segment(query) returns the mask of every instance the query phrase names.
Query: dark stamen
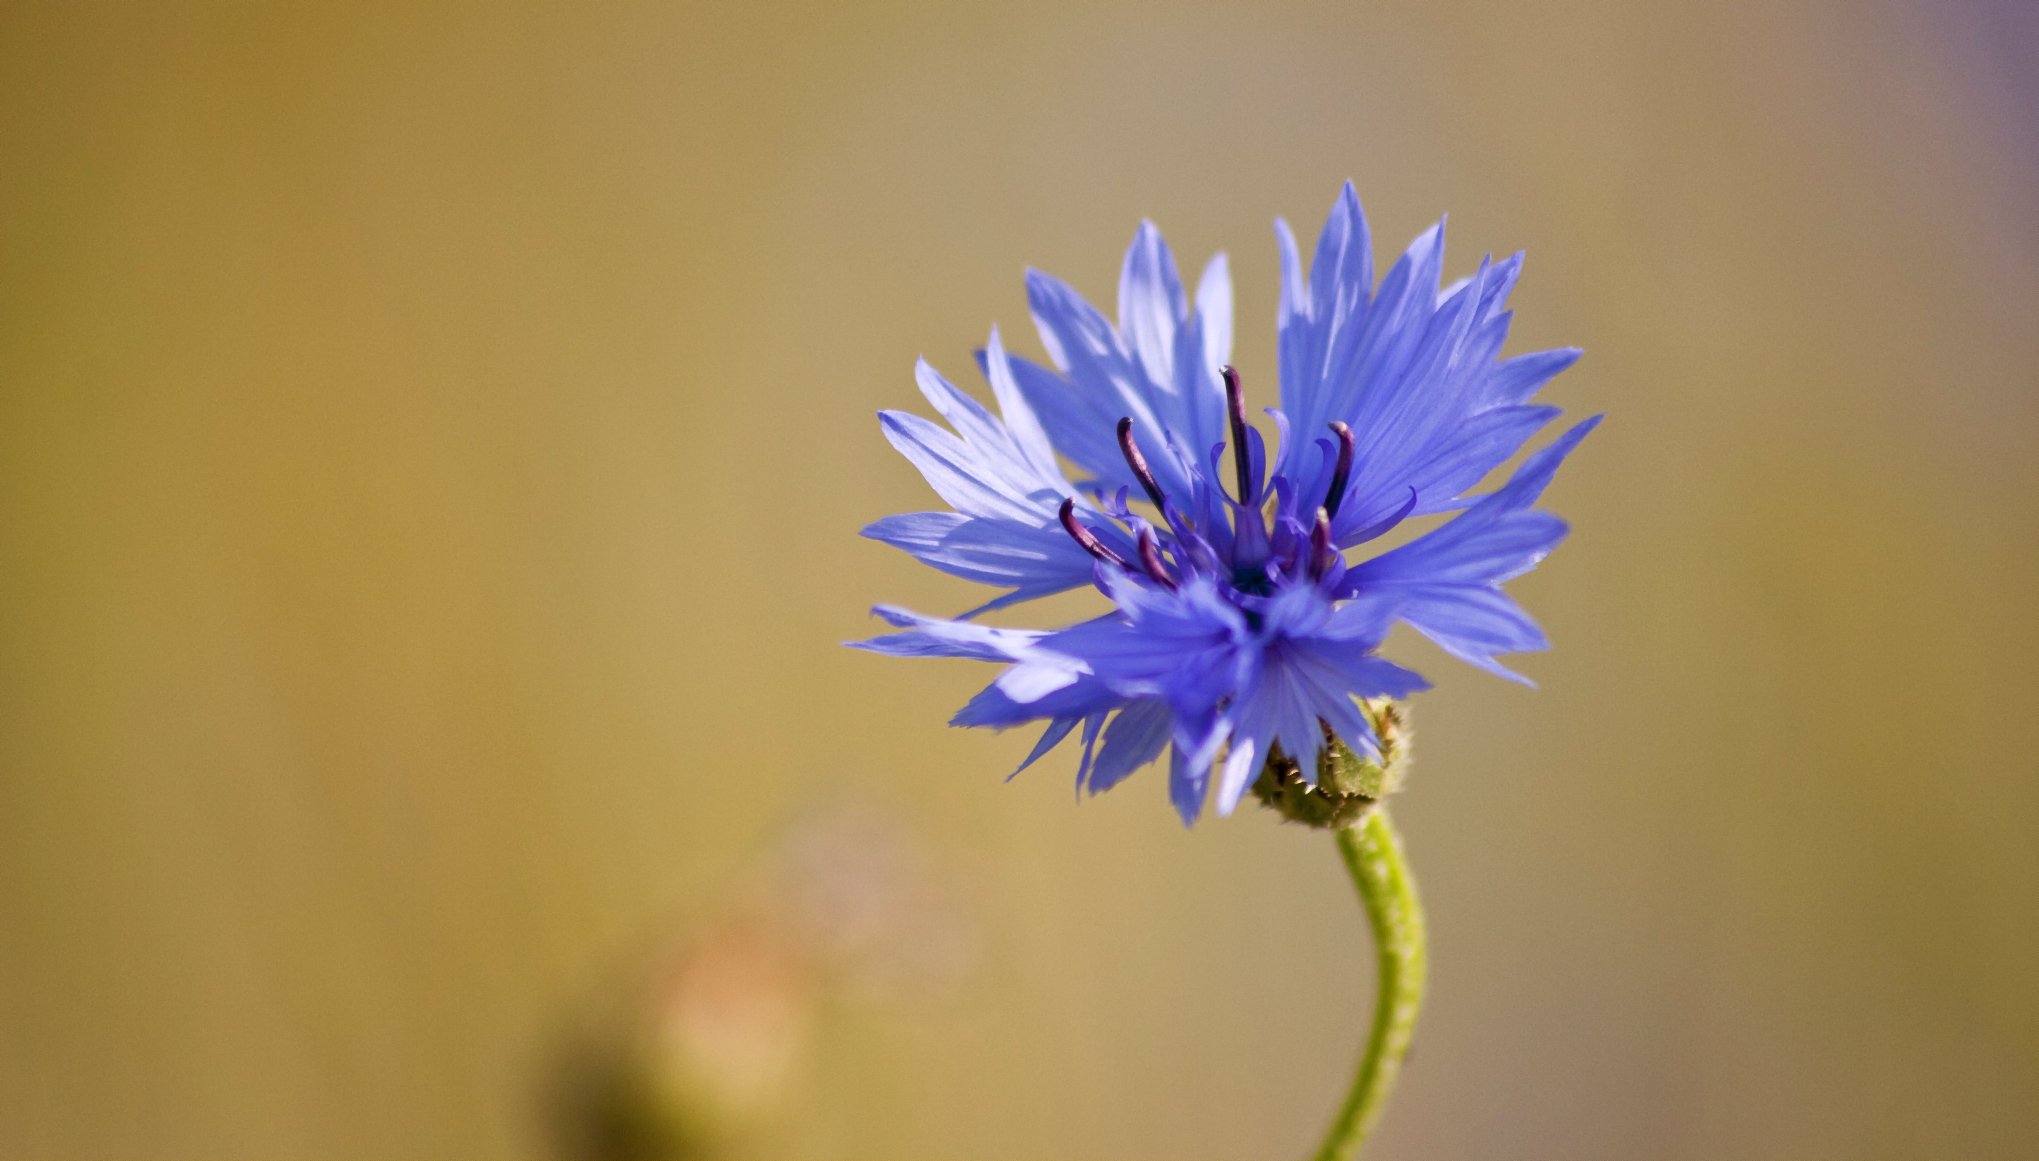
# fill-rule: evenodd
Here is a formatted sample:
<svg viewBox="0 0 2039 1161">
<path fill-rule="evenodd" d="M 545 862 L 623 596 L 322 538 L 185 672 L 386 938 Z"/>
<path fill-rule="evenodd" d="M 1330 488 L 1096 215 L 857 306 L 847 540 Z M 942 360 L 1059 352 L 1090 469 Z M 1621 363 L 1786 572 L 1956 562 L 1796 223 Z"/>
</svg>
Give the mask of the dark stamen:
<svg viewBox="0 0 2039 1161">
<path fill-rule="evenodd" d="M 1330 513 L 1326 508 L 1319 508 L 1311 535 L 1311 547 L 1310 572 L 1313 579 L 1321 579 L 1337 560 L 1337 554 L 1331 540 Z"/>
<path fill-rule="evenodd" d="M 1131 571 L 1132 565 L 1100 540 L 1076 519 L 1074 498 L 1065 498 L 1059 512 L 1060 521 L 1065 530 L 1080 547 L 1097 559 Z"/>
<path fill-rule="evenodd" d="M 1137 536 L 1138 552 L 1141 563 L 1148 575 L 1166 588 L 1173 590 L 1177 587 L 1175 582 L 1168 574 L 1162 562 L 1156 537 L 1151 529 L 1141 528 Z"/>
<path fill-rule="evenodd" d="M 1249 483 L 1251 475 L 1250 458 L 1246 436 L 1247 430 L 1244 409 L 1243 390 L 1237 370 L 1228 364 L 1219 369 L 1225 383 L 1239 500 L 1241 504 L 1251 503 Z"/>
<path fill-rule="evenodd" d="M 1153 504 L 1158 508 L 1164 506 L 1164 496 L 1148 464 L 1139 450 L 1132 434 L 1133 422 L 1129 416 L 1120 420 L 1117 427 L 1118 442 L 1125 460 Z"/>
<path fill-rule="evenodd" d="M 1335 516 L 1343 499 L 1355 458 L 1355 436 L 1349 426 L 1341 421 L 1334 421 L 1328 424 L 1340 442 L 1333 475 L 1324 504 L 1326 514 Z"/>
</svg>

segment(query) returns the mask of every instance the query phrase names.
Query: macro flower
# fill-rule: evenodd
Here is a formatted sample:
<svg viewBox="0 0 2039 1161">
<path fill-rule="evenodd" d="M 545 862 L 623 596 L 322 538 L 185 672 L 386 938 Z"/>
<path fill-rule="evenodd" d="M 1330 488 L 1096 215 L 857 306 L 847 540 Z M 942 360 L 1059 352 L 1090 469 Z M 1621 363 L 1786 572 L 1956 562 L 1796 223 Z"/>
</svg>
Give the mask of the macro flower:
<svg viewBox="0 0 2039 1161">
<path fill-rule="evenodd" d="M 1443 222 L 1418 237 L 1375 286 L 1367 224 L 1349 183 L 1330 212 L 1306 272 L 1287 224 L 1276 221 L 1283 273 L 1278 323 L 1279 407 L 1265 410 L 1277 437 L 1273 450 L 1247 416 L 1244 385 L 1230 365 L 1233 297 L 1223 254 L 1206 265 L 1192 298 L 1158 229 L 1143 222 L 1123 260 L 1116 325 L 1060 280 L 1029 270 L 1028 303 L 1051 367 L 1008 353 L 996 328 L 978 359 L 998 411 L 994 414 L 921 361 L 917 383 L 947 427 L 903 411 L 880 412 L 884 433 L 949 507 L 882 518 L 863 531 L 942 571 L 1007 591 L 957 619 L 927 617 L 884 605 L 874 611 L 897 631 L 854 644 L 883 655 L 981 659 L 1004 668 L 951 719 L 958 726 L 1045 726 L 1021 770 L 1077 733 L 1080 789 L 1099 793 L 1169 751 L 1171 799 L 1187 824 L 1214 793 L 1217 812 L 1228 815 L 1269 759 L 1286 756 L 1308 777 L 1333 741 L 1377 759 L 1380 742 L 1363 700 L 1408 697 L 1430 683 L 1377 652 L 1392 625 L 1405 622 L 1461 661 L 1521 681 L 1497 657 L 1548 647 L 1541 629 L 1500 587 L 1538 564 L 1567 533 L 1564 522 L 1534 506 L 1555 472 L 1599 418 L 1580 422 L 1526 458 L 1501 485 L 1475 491 L 1561 413 L 1531 399 L 1579 355 L 1570 348 L 1500 358 L 1522 256 L 1483 262 L 1471 276 L 1442 288 Z M 979 613 L 1087 585 L 1110 600 L 1109 612 L 1053 631 L 979 624 Z M 1378 556 L 1362 550 L 1407 522 L 1427 515 L 1448 517 Z"/>
</svg>

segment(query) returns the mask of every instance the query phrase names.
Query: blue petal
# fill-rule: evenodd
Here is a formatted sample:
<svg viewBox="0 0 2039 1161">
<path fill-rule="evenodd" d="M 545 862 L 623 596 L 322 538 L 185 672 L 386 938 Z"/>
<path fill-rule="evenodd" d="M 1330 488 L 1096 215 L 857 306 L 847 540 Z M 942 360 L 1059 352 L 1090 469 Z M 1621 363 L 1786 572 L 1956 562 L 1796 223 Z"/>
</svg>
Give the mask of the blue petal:
<svg viewBox="0 0 2039 1161">
<path fill-rule="evenodd" d="M 1488 377 L 1486 394 L 1489 401 L 1497 405 L 1522 403 L 1532 397 L 1543 385 L 1576 362 L 1583 352 L 1576 348 L 1560 348 L 1517 356 L 1499 363 Z"/>
<path fill-rule="evenodd" d="M 1031 703 L 1016 702 L 995 684 L 980 691 L 951 717 L 949 724 L 957 727 L 1003 729 L 1036 721 L 1101 714 L 1121 707 L 1128 701 L 1094 681 L 1080 679 Z"/>
<path fill-rule="evenodd" d="M 1398 613 L 1403 599 L 1400 592 L 1374 590 L 1359 593 L 1340 604 L 1333 610 L 1322 629 L 1315 635 L 1324 640 L 1356 642 L 1371 648 L 1380 645 Z"/>
<path fill-rule="evenodd" d="M 895 656 L 958 658 L 991 661 L 1011 661 L 1046 634 L 1039 631 L 994 628 L 971 623 L 926 617 L 892 606 L 878 606 L 872 610 L 874 614 L 894 626 L 908 631 L 855 642 L 846 642 L 850 647 Z"/>
<path fill-rule="evenodd" d="M 1201 370 L 1204 375 L 1213 375 L 1217 368 L 1230 363 L 1233 340 L 1233 295 L 1227 256 L 1221 252 L 1211 258 L 1200 278 L 1196 296 L 1196 312 L 1202 341 Z M 1193 439 L 1189 446 L 1198 446 Z"/>
<path fill-rule="evenodd" d="M 1512 511 L 1473 521 L 1464 515 L 1410 543 L 1354 568 L 1349 575 L 1361 586 L 1433 583 L 1487 584 L 1505 581 L 1532 569 L 1566 534 L 1567 524 L 1553 514 L 1535 511 Z"/>
<path fill-rule="evenodd" d="M 1266 740 L 1235 732 L 1231 739 L 1230 748 L 1218 771 L 1219 779 L 1216 808 L 1220 816 L 1228 816 L 1233 813 L 1251 782 L 1257 775 L 1266 758 Z"/>
<path fill-rule="evenodd" d="M 1092 714 L 1085 718 L 1082 739 L 1083 749 L 1076 776 L 1076 783 L 1079 788 L 1086 784 L 1089 779 L 1095 756 L 1097 739 L 1105 720 L 1105 714 Z"/>
<path fill-rule="evenodd" d="M 957 511 L 966 515 L 1031 524 L 1044 524 L 1059 505 L 1061 496 L 1052 492 L 1038 496 L 1016 488 L 1013 477 L 995 457 L 946 432 L 932 422 L 907 412 L 885 411 L 879 414 L 887 440 L 919 469 L 931 487 Z"/>
<path fill-rule="evenodd" d="M 980 362 L 980 366 L 998 403 L 1003 421 L 1013 443 L 1039 480 L 1063 483 L 1063 478 L 1055 459 L 1055 450 L 1038 415 L 1018 386 L 998 329 L 994 325 Z"/>
<path fill-rule="evenodd" d="M 1164 384 L 1170 398 L 1164 410 L 1171 427 L 1168 435 L 1190 447 L 1199 447 L 1224 438 L 1227 426 L 1223 385 L 1218 370 L 1229 362 L 1232 337 L 1232 301 L 1227 259 L 1222 253 L 1213 257 L 1204 272 L 1197 293 L 1196 308 L 1174 333 L 1173 379 Z"/>
<path fill-rule="evenodd" d="M 1353 184 L 1346 181 L 1320 235 L 1311 266 L 1311 303 L 1320 318 L 1336 321 L 1340 330 L 1364 319 L 1365 306 L 1372 293 L 1373 279 L 1370 231 Z"/>
<path fill-rule="evenodd" d="M 1001 446 L 1008 442 L 1004 426 L 978 403 L 949 382 L 923 359 L 915 364 L 916 382 L 925 398 L 965 442 L 981 449 Z"/>
<path fill-rule="evenodd" d="M 1604 417 L 1596 415 L 1581 422 L 1524 461 L 1507 484 L 1475 505 L 1475 510 L 1491 505 L 1500 510 L 1526 508 L 1539 498 L 1563 462 L 1585 437 L 1598 426 Z"/>
<path fill-rule="evenodd" d="M 1382 584 L 1417 584 L 1433 582 L 1488 583 L 1509 579 L 1533 567 L 1566 533 L 1565 523 L 1549 513 L 1529 511 L 1566 457 L 1601 420 L 1597 416 L 1584 421 L 1527 459 L 1503 488 L 1482 498 L 1447 524 L 1395 550 L 1354 567 L 1347 576 L 1360 588 Z"/>
<path fill-rule="evenodd" d="M 1103 736 L 1103 742 L 1084 788 L 1092 795 L 1110 789 L 1140 767 L 1154 760 L 1169 741 L 1171 718 L 1166 704 L 1158 699 L 1141 699 L 1131 703 L 1114 717 Z"/>
<path fill-rule="evenodd" d="M 1003 671 L 993 684 L 1005 696 L 1020 704 L 1034 704 L 1053 694 L 1076 685 L 1085 675 L 1079 667 L 1042 660 L 1031 660 L 1015 664 Z"/>
<path fill-rule="evenodd" d="M 1029 270 L 1027 280 L 1029 304 L 1042 341 L 1055 365 L 1078 386 L 1109 397 L 1117 416 L 1130 416 L 1143 427 L 1159 433 L 1157 417 L 1145 390 L 1145 377 L 1110 322 L 1068 285 L 1043 272 Z"/>
<path fill-rule="evenodd" d="M 1143 221 L 1124 259 L 1119 290 L 1119 333 L 1143 365 L 1150 381 L 1168 384 L 1174 377 L 1174 343 L 1176 328 L 1188 309 L 1176 262 L 1157 228 L 1149 221 Z"/>
<path fill-rule="evenodd" d="M 1252 687 L 1241 690 L 1234 708 L 1233 747 L 1239 746 L 1242 735 L 1254 740 L 1256 751 L 1264 755 L 1276 744 L 1303 767 L 1306 777 L 1313 777 L 1316 758 L 1324 742 L 1321 722 L 1328 722 L 1339 735 L 1364 752 L 1375 749 L 1371 727 L 1354 704 L 1343 670 L 1313 649 L 1300 647 L 1289 650 L 1277 661 L 1270 661 Z"/>
<path fill-rule="evenodd" d="M 1420 674 L 1378 656 L 1370 650 L 1327 648 L 1320 646 L 1316 651 L 1317 655 L 1340 672 L 1345 688 L 1351 695 L 1362 699 L 1384 697 L 1402 699 L 1432 687 L 1431 683 Z"/>
<path fill-rule="evenodd" d="M 1335 346 L 1356 336 L 1366 324 L 1373 304 L 1371 241 L 1366 219 L 1349 181 L 1343 188 L 1320 233 L 1306 282 L 1293 236 L 1285 222 L 1276 221 L 1283 265 L 1283 288 L 1279 318 L 1279 365 L 1282 408 L 1307 432 L 1315 433 L 1338 414 L 1334 397 L 1340 382 L 1332 361 Z"/>
<path fill-rule="evenodd" d="M 1494 654 L 1546 648 L 1544 634 L 1495 586 L 1534 567 L 1565 536 L 1566 524 L 1551 514 L 1531 509 L 1567 455 L 1600 421 L 1593 416 L 1528 458 L 1504 487 L 1484 497 L 1447 524 L 1395 550 L 1350 569 L 1346 582 L 1359 592 L 1382 591 L 1400 594 L 1403 601 L 1396 614 L 1457 657 L 1506 678 L 1526 680 L 1496 663 Z"/>
<path fill-rule="evenodd" d="M 1361 449 L 1333 533 L 1342 546 L 1360 542 L 1357 531 L 1387 520 L 1416 488 L 1416 515 L 1462 507 L 1463 493 L 1510 457 L 1554 412 L 1516 410 L 1496 417 L 1492 410 L 1518 407 L 1574 357 L 1566 351 L 1496 363 L 1511 320 L 1504 305 L 1521 272 L 1521 254 L 1483 264 L 1475 274 L 1439 291 L 1443 252 L 1443 223 L 1419 237 L 1388 272 L 1377 292 L 1369 293 L 1363 216 L 1348 189 L 1327 220 L 1306 277 L 1288 226 L 1278 222 L 1283 272 L 1280 348 L 1283 405 L 1300 437 L 1294 451 L 1285 449 L 1281 468 L 1307 499 L 1323 495 L 1330 469 L 1305 450 L 1334 419 L 1360 433 Z"/>
<path fill-rule="evenodd" d="M 1218 428 L 1222 415 L 1222 393 L 1213 367 L 1177 367 L 1179 350 L 1204 346 L 1201 318 L 1189 314 L 1172 257 L 1151 224 L 1143 227 L 1128 255 L 1120 294 L 1125 335 L 1068 285 L 1044 273 L 1030 270 L 1027 276 L 1030 309 L 1050 358 L 1076 391 L 1098 402 L 1058 407 L 1038 402 L 1045 426 L 1062 451 L 1090 471 L 1105 487 L 1136 486 L 1128 470 L 1116 458 L 1115 424 L 1122 417 L 1131 419 L 1143 448 L 1169 448 L 1172 438 L 1197 438 Z M 1149 459 L 1163 491 L 1176 495 L 1192 488 L 1191 475 L 1170 455 Z M 1101 405 L 1105 415 L 1086 418 L 1094 434 L 1076 432 L 1073 414 L 1050 418 L 1049 410 L 1091 410 Z M 1219 295 L 1215 276 L 1206 276 L 1213 312 L 1230 295 Z M 1032 399 L 1053 393 L 1029 386 L 1027 375 L 1018 374 L 1020 387 Z"/>
<path fill-rule="evenodd" d="M 1211 763 L 1207 761 L 1196 762 L 1179 743 L 1172 748 L 1169 784 L 1170 798 L 1185 826 L 1193 825 L 1201 811 L 1206 796 Z"/>
<path fill-rule="evenodd" d="M 1281 291 L 1278 318 L 1278 342 L 1277 355 L 1281 408 L 1294 421 L 1305 425 L 1305 430 L 1316 430 L 1318 424 L 1328 421 L 1321 400 L 1321 358 L 1315 355 L 1316 339 L 1309 297 L 1295 236 L 1286 221 L 1277 217 L 1275 227 L 1281 263 Z"/>
<path fill-rule="evenodd" d="M 1519 279 L 1525 256 L 1519 251 L 1493 264 L 1482 293 L 1479 305 L 1480 312 L 1484 315 L 1492 314 L 1501 308 Z M 1444 292 L 1445 298 L 1470 283 L 1471 279 L 1462 279 Z"/>
<path fill-rule="evenodd" d="M 1008 355 L 1008 368 L 1017 389 L 1038 418 L 1054 448 L 1094 479 L 1116 486 L 1134 483 L 1123 461 L 1115 437 L 1116 422 L 1125 413 L 1114 405 L 1112 393 L 1084 389 L 1056 372 L 1020 357 Z M 988 376 L 987 352 L 980 352 L 979 359 Z"/>
<path fill-rule="evenodd" d="M 986 372 L 1005 418 L 996 417 L 921 360 L 915 374 L 925 398 L 954 428 L 953 433 L 924 418 L 896 410 L 879 413 L 887 439 L 920 470 L 934 490 L 955 509 L 954 513 L 913 513 L 877 521 L 863 534 L 902 548 L 935 568 L 981 583 L 1008 586 L 1013 590 L 994 604 L 1030 599 L 1080 585 L 1088 579 L 1092 561 L 1059 529 L 1058 509 L 1075 492 L 1058 467 L 1046 434 L 1011 373 L 996 330 L 986 354 Z"/>
<path fill-rule="evenodd" d="M 1497 654 L 1544 650 L 1550 646 L 1546 635 L 1514 600 L 1492 586 L 1419 586 L 1411 590 L 1403 614 L 1410 624 L 1457 658 L 1508 679 L 1532 685 L 1527 679 L 1494 661 Z"/>
<path fill-rule="evenodd" d="M 1561 413 L 1557 407 L 1506 406 L 1492 408 L 1467 418 L 1454 431 L 1430 446 L 1429 459 L 1410 465 L 1401 485 L 1415 488 L 1423 498 L 1413 511 L 1419 515 L 1464 505 L 1462 494 L 1488 475 L 1494 467 L 1510 458 L 1533 436 Z"/>
<path fill-rule="evenodd" d="M 1333 348 L 1325 356 L 1326 417 L 1357 417 L 1354 428 L 1365 436 L 1379 430 L 1368 422 L 1369 414 L 1382 412 L 1386 401 L 1378 397 L 1401 385 L 1401 377 L 1427 330 L 1425 323 L 1436 310 L 1436 297 L 1444 250 L 1444 224 L 1441 220 L 1413 242 L 1385 277 L 1362 324 L 1339 327 Z"/>
<path fill-rule="evenodd" d="M 965 516 L 950 512 L 918 512 L 884 517 L 861 530 L 864 536 L 900 548 L 932 567 L 970 581 L 1008 587 L 1029 597 L 1042 596 L 1090 583 L 1095 561 L 1058 527 L 1029 527 L 1012 522 Z"/>
<path fill-rule="evenodd" d="M 1007 777 L 1008 782 L 1055 748 L 1072 730 L 1083 719 L 1079 716 L 1065 716 L 1052 719 L 1050 723 L 1022 763 Z"/>
</svg>

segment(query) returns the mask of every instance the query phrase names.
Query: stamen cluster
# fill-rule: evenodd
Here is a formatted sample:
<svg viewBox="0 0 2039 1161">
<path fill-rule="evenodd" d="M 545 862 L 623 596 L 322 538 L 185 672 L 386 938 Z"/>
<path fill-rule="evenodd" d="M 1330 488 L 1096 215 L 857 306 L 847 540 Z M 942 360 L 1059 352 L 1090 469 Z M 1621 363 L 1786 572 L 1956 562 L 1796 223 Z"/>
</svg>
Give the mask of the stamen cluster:
<svg viewBox="0 0 2039 1161">
<path fill-rule="evenodd" d="M 1330 468 L 1329 483 L 1317 503 L 1306 508 L 1295 483 L 1279 472 L 1263 480 L 1267 454 L 1260 434 L 1246 422 L 1241 381 L 1233 366 L 1219 368 L 1226 396 L 1235 489 L 1229 494 L 1215 482 L 1227 444 L 1210 448 L 1208 473 L 1184 456 L 1182 466 L 1191 483 L 1187 510 L 1166 494 L 1136 442 L 1133 419 L 1122 416 L 1116 427 L 1116 441 L 1127 467 L 1164 523 L 1161 530 L 1128 507 L 1129 489 L 1096 497 L 1102 513 L 1124 525 L 1135 541 L 1136 559 L 1129 561 L 1081 523 L 1075 496 L 1063 499 L 1057 518 L 1072 540 L 1095 560 L 1173 591 L 1184 574 L 1211 578 L 1226 586 L 1247 610 L 1283 585 L 1304 580 L 1335 592 L 1345 573 L 1343 558 L 1333 540 L 1332 525 L 1353 470 L 1356 443 L 1351 427 L 1339 420 L 1326 424 L 1336 441 L 1318 439 L 1316 446 Z M 1406 505 L 1378 524 L 1357 530 L 1352 539 L 1362 542 L 1399 523 L 1416 501 L 1413 489 Z M 1272 408 L 1267 412 L 1281 430 L 1289 430 L 1285 415 Z"/>
</svg>

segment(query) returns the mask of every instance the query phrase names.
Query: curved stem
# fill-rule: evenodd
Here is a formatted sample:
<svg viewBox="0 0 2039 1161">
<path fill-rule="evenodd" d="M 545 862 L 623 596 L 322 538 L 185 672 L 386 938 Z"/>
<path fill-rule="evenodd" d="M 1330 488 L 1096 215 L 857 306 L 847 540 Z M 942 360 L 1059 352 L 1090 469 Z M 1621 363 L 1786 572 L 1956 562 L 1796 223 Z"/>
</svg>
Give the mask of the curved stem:
<svg viewBox="0 0 2039 1161">
<path fill-rule="evenodd" d="M 1373 1024 L 1349 1092 L 1315 1156 L 1315 1161 L 1352 1161 L 1378 1120 L 1396 1081 L 1413 1034 L 1426 976 L 1425 925 L 1418 897 L 1397 836 L 1383 807 L 1375 806 L 1358 824 L 1335 831 L 1338 846 L 1366 911 L 1377 949 L 1378 987 Z"/>
</svg>

